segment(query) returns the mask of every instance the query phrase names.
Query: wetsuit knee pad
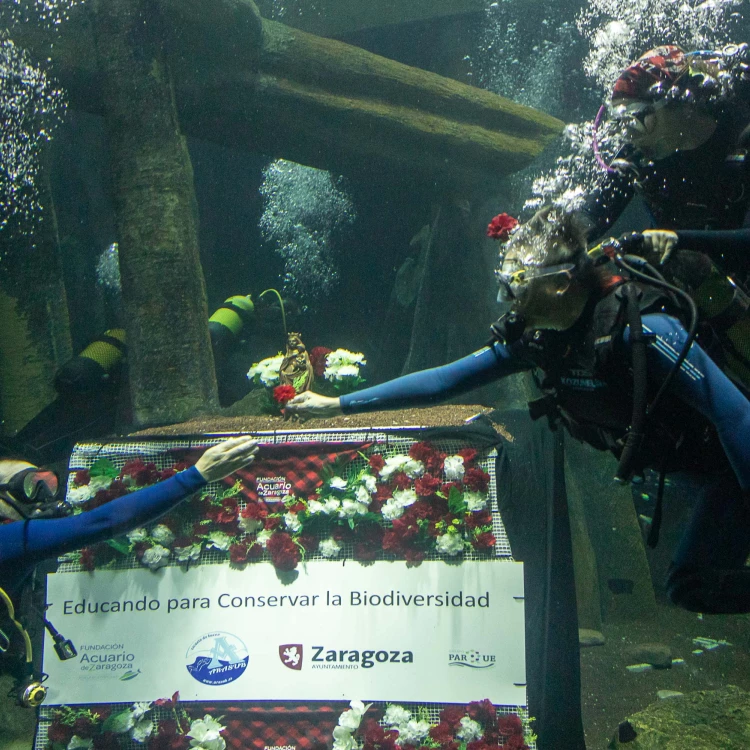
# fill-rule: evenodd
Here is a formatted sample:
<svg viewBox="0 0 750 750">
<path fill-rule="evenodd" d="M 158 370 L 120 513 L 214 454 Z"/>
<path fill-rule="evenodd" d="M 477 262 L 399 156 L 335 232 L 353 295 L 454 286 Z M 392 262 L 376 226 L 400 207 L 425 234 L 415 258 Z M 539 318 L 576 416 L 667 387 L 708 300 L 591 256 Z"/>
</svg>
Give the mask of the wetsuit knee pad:
<svg viewBox="0 0 750 750">
<path fill-rule="evenodd" d="M 673 566 L 670 570 L 667 580 L 667 592 L 671 601 L 678 606 L 689 611 L 711 614 L 738 614 L 750 612 L 750 568 L 727 570 L 708 568 L 699 569 Z"/>
</svg>

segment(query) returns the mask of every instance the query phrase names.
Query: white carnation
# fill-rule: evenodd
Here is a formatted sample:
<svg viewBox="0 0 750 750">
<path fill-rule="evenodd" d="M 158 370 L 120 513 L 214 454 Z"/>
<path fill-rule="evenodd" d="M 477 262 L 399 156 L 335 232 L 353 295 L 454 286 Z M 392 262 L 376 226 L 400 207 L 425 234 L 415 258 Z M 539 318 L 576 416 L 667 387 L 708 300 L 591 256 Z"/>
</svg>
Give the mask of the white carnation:
<svg viewBox="0 0 750 750">
<path fill-rule="evenodd" d="M 283 359 L 283 355 L 278 355 L 275 357 L 265 359 L 260 362 L 253 365 L 247 373 L 248 378 L 262 384 L 266 387 L 272 387 L 279 384 L 279 373 Z"/>
<path fill-rule="evenodd" d="M 93 739 L 85 739 L 78 736 L 74 735 L 69 742 L 67 746 L 66 750 L 88 750 L 93 747 Z"/>
<path fill-rule="evenodd" d="M 202 543 L 197 543 L 184 547 L 177 547 L 173 549 L 175 560 L 181 563 L 198 561 L 200 558 L 202 547 Z"/>
<path fill-rule="evenodd" d="M 403 470 L 410 479 L 415 479 L 423 475 L 425 470 L 424 464 L 420 461 L 410 458 L 404 465 Z"/>
<path fill-rule="evenodd" d="M 341 502 L 338 498 L 329 497 L 324 500 L 324 512 L 328 515 L 333 515 L 337 514 L 341 506 Z"/>
<path fill-rule="evenodd" d="M 326 558 L 338 557 L 343 545 L 331 537 L 320 542 L 319 547 L 319 551 L 322 556 Z"/>
<path fill-rule="evenodd" d="M 369 474 L 364 474 L 361 478 L 362 485 L 364 486 L 369 494 L 374 494 L 377 489 L 377 480 L 373 475 Z"/>
<path fill-rule="evenodd" d="M 298 514 L 293 512 L 288 512 L 283 516 L 286 527 L 290 532 L 295 533 L 302 529 L 302 524 L 298 517 Z"/>
<path fill-rule="evenodd" d="M 163 524 L 159 524 L 151 531 L 151 537 L 160 544 L 166 547 L 171 545 L 175 538 L 175 535 L 169 527 Z"/>
<path fill-rule="evenodd" d="M 113 477 L 103 476 L 96 476 L 91 478 L 88 486 L 92 496 L 100 490 L 109 488 L 113 481 Z"/>
<path fill-rule="evenodd" d="M 307 504 L 307 509 L 308 513 L 312 515 L 321 513 L 325 513 L 325 508 L 324 504 L 317 500 L 310 500 Z"/>
<path fill-rule="evenodd" d="M 88 484 L 77 487 L 73 485 L 67 493 L 67 500 L 70 505 L 78 505 L 84 503 L 93 497 L 93 494 Z"/>
<path fill-rule="evenodd" d="M 363 354 L 349 351 L 345 349 L 338 349 L 329 353 L 326 358 L 326 367 L 345 365 L 365 365 L 366 361 Z"/>
<path fill-rule="evenodd" d="M 382 516 L 387 520 L 392 521 L 401 517 L 404 512 L 404 507 L 393 498 L 389 498 L 382 507 L 381 512 Z"/>
<path fill-rule="evenodd" d="M 402 490 L 397 490 L 393 492 L 393 499 L 403 508 L 410 506 L 417 501 L 418 497 L 416 493 L 413 489 L 406 489 Z"/>
<path fill-rule="evenodd" d="M 402 470 L 404 465 L 411 460 L 408 456 L 400 454 L 385 459 L 385 463 L 379 474 L 382 480 L 386 481 L 395 473 Z"/>
<path fill-rule="evenodd" d="M 356 488 L 355 493 L 355 497 L 357 502 L 362 504 L 367 507 L 371 501 L 371 496 L 369 490 L 363 485 L 361 485 Z"/>
<path fill-rule="evenodd" d="M 340 382 L 349 378 L 353 379 L 359 377 L 359 366 L 348 364 L 343 364 L 341 365 L 331 366 L 326 368 L 324 375 L 325 379 L 334 382 Z"/>
<path fill-rule="evenodd" d="M 460 721 L 460 727 L 456 734 L 457 738 L 465 742 L 470 742 L 483 736 L 483 730 L 481 725 L 467 716 L 464 716 Z"/>
<path fill-rule="evenodd" d="M 483 493 L 468 491 L 464 493 L 463 498 L 467 506 L 467 511 L 474 512 L 484 510 L 487 505 L 487 496 Z"/>
<path fill-rule="evenodd" d="M 407 724 L 411 718 L 411 714 L 408 710 L 401 706 L 396 704 L 392 704 L 387 707 L 384 715 L 383 722 L 389 726 L 402 726 Z"/>
<path fill-rule="evenodd" d="M 339 718 L 338 725 L 352 732 L 358 729 L 361 721 L 361 713 L 351 709 L 343 712 Z"/>
<path fill-rule="evenodd" d="M 331 750 L 355 750 L 358 746 L 356 741 L 353 737 L 351 731 L 341 726 L 336 726 L 333 731 L 334 742 Z"/>
<path fill-rule="evenodd" d="M 443 468 L 447 481 L 462 481 L 465 473 L 464 460 L 462 456 L 456 455 L 445 457 Z"/>
<path fill-rule="evenodd" d="M 134 720 L 137 721 L 141 719 L 151 710 L 152 706 L 151 702 L 135 702 L 130 710 Z"/>
<path fill-rule="evenodd" d="M 207 537 L 207 548 L 209 549 L 213 548 L 222 551 L 228 551 L 233 541 L 232 537 L 223 532 L 217 531 L 210 533 Z"/>
<path fill-rule="evenodd" d="M 133 544 L 146 541 L 149 537 L 148 532 L 144 527 L 138 527 L 127 534 L 128 540 Z"/>
<path fill-rule="evenodd" d="M 154 728 L 154 724 L 152 720 L 147 718 L 141 718 L 130 731 L 130 736 L 135 742 L 144 743 L 153 732 Z"/>
<path fill-rule="evenodd" d="M 347 486 L 347 482 L 341 477 L 335 476 L 330 480 L 329 485 L 333 490 L 346 490 Z"/>
<path fill-rule="evenodd" d="M 274 532 L 271 530 L 265 530 L 265 529 L 257 533 L 256 540 L 261 547 L 265 548 L 269 539 L 270 539 Z"/>
<path fill-rule="evenodd" d="M 159 545 L 155 545 L 144 552 L 144 553 L 141 559 L 142 564 L 148 567 L 152 570 L 156 570 L 166 565 L 167 565 L 171 552 L 170 550 Z"/>
<path fill-rule="evenodd" d="M 412 719 L 405 724 L 399 726 L 399 744 L 420 745 L 422 740 L 428 735 L 431 726 L 429 722 L 425 721 L 418 721 Z"/>
<path fill-rule="evenodd" d="M 192 721 L 187 736 L 191 737 L 191 747 L 206 750 L 224 750 L 226 746 L 225 740 L 219 734 L 226 728 L 208 714 L 202 719 Z"/>
<path fill-rule="evenodd" d="M 254 533 L 263 527 L 263 520 L 256 518 L 246 517 L 240 514 L 238 520 L 238 525 L 248 534 L 252 534 Z"/>
<path fill-rule="evenodd" d="M 338 514 L 340 518 L 350 518 L 367 513 L 367 506 L 353 500 L 346 498 L 342 502 Z"/>
<path fill-rule="evenodd" d="M 436 541 L 436 551 L 441 554 L 452 556 L 460 554 L 464 549 L 464 541 L 462 537 L 459 533 L 447 533 L 438 537 Z"/>
</svg>

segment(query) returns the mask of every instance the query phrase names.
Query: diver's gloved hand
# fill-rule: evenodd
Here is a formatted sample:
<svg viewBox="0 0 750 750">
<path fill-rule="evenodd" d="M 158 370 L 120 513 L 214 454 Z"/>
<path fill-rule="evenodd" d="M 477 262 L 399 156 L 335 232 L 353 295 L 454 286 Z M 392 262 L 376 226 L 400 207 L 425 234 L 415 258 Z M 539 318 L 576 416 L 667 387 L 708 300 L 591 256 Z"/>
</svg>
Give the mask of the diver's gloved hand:
<svg viewBox="0 0 750 750">
<path fill-rule="evenodd" d="M 206 450 L 194 466 L 207 482 L 217 481 L 229 475 L 253 461 L 258 451 L 258 444 L 256 440 L 248 436 L 241 436 L 230 438 Z"/>
<path fill-rule="evenodd" d="M 668 230 L 645 230 L 642 234 L 642 251 L 647 260 L 655 265 L 665 265 L 669 259 L 678 242 L 678 238 L 675 232 Z"/>
<path fill-rule="evenodd" d="M 343 413 L 342 411 L 339 398 L 328 397 L 309 391 L 300 394 L 285 404 L 285 414 L 303 417 L 310 417 L 321 418 L 337 416 Z"/>
</svg>

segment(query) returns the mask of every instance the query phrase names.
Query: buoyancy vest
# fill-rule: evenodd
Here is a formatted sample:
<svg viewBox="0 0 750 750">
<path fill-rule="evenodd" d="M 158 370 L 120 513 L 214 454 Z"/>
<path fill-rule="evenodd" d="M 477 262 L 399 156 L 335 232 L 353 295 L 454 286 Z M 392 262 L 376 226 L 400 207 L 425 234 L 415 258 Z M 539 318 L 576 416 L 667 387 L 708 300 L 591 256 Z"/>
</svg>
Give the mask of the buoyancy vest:
<svg viewBox="0 0 750 750">
<path fill-rule="evenodd" d="M 519 354 L 535 364 L 537 383 L 546 396 L 530 404 L 532 418 L 545 416 L 564 425 L 572 436 L 598 449 L 611 451 L 619 459 L 632 416 L 633 386 L 630 357 L 623 343 L 622 335 L 626 324 L 623 288 L 622 284 L 599 299 L 592 299 L 578 322 L 566 331 L 529 331 L 512 347 L 521 347 Z M 636 471 L 648 468 L 674 470 L 707 471 L 716 467 L 716 461 L 722 461 L 723 453 L 713 428 L 707 420 L 680 400 L 668 396 L 649 423 Z M 624 282 L 636 286 L 640 311 L 644 314 L 665 311 L 674 315 L 672 302 L 658 289 L 635 282 Z M 649 396 L 653 396 L 659 385 L 649 378 Z"/>
</svg>

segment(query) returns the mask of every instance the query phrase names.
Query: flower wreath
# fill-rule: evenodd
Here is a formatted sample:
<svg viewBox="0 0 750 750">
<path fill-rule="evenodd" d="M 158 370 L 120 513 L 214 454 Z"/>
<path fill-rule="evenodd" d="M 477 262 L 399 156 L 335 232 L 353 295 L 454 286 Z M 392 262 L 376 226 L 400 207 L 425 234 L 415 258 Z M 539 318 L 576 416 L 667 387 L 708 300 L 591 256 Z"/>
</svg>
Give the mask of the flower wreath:
<svg viewBox="0 0 750 750">
<path fill-rule="evenodd" d="M 429 555 L 456 559 L 469 550 L 490 554 L 496 544 L 488 495 L 490 476 L 477 465 L 478 450 L 466 447 L 449 456 L 425 441 L 412 444 L 407 453 L 388 456 L 372 452 L 363 469 L 349 468 L 346 477 L 330 471 L 322 487 L 305 499 L 290 495 L 281 502 L 250 501 L 242 508 L 241 481 L 220 493 L 204 493 L 191 499 L 151 526 L 136 528 L 124 536 L 80 551 L 79 563 L 87 570 L 108 566 L 119 556 L 134 553 L 142 564 L 154 571 L 172 561 L 187 565 L 199 561 L 204 550 L 222 554 L 234 565 L 242 565 L 267 555 L 278 570 L 291 571 L 307 556 L 316 553 L 327 559 L 340 557 L 348 544 L 355 560 L 372 561 L 382 554 L 417 565 Z M 89 470 L 75 473 L 68 501 L 88 509 L 175 474 L 187 466 L 181 462 L 163 471 L 139 459 L 127 462 L 119 472 L 107 459 L 100 459 Z"/>
<path fill-rule="evenodd" d="M 531 719 L 525 721 L 516 714 L 498 715 L 495 707 L 489 699 L 469 703 L 465 706 L 451 705 L 442 710 L 437 724 L 430 723 L 426 710 L 416 717 L 408 710 L 398 704 L 389 704 L 380 722 L 371 717 L 362 724 L 363 716 L 372 704 L 365 704 L 357 700 L 350 702 L 350 708 L 342 713 L 333 732 L 333 750 L 438 750 L 529 750 L 529 743 L 535 742 L 536 737 L 530 728 Z"/>
</svg>

